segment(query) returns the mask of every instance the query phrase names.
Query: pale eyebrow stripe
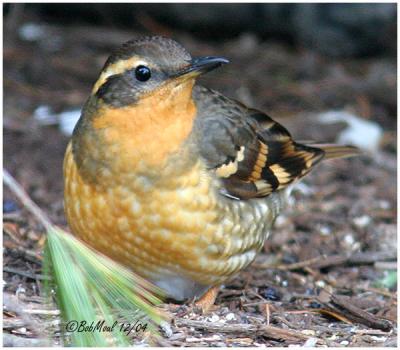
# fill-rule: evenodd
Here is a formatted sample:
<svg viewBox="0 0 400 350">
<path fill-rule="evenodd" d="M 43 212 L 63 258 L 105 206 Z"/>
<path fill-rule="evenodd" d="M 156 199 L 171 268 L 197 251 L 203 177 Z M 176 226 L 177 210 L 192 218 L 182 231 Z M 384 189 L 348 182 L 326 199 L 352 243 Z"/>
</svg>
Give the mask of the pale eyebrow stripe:
<svg viewBox="0 0 400 350">
<path fill-rule="evenodd" d="M 144 65 L 151 68 L 154 66 L 144 61 L 138 56 L 134 56 L 130 58 L 125 60 L 120 60 L 110 65 L 101 73 L 92 90 L 92 95 L 95 95 L 99 89 L 107 80 L 107 78 L 113 75 L 117 75 L 140 65 Z"/>
</svg>

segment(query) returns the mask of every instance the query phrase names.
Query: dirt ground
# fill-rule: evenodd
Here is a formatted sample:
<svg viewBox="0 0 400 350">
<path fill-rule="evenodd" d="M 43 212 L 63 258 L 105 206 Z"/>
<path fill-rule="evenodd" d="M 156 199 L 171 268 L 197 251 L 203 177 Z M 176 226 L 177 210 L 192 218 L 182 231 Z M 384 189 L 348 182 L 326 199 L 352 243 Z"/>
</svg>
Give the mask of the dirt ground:
<svg viewBox="0 0 400 350">
<path fill-rule="evenodd" d="M 205 315 L 187 305 L 165 306 L 175 317 L 170 327 L 164 327 L 159 345 L 187 346 L 288 346 L 292 344 L 312 346 L 378 346 L 395 347 L 397 339 L 397 284 L 391 280 L 397 268 L 396 235 L 396 170 L 396 118 L 396 57 L 369 58 L 349 60 L 328 59 L 301 48 L 294 49 L 277 42 L 260 42 L 249 33 L 222 43 L 199 41 L 183 33 L 171 31 L 152 22 L 147 24 L 149 32 L 156 31 L 175 37 L 194 55 L 222 55 L 231 59 L 231 64 L 203 78 L 202 83 L 264 111 L 280 120 L 300 139 L 307 139 L 311 135 L 319 141 L 333 141 L 341 126 L 316 125 L 316 113 L 335 109 L 350 111 L 363 119 L 378 123 L 383 130 L 379 149 L 354 158 L 323 163 L 293 193 L 294 202 L 276 221 L 274 233 L 253 265 L 241 273 L 223 287 L 211 312 Z M 6 31 L 4 38 L 4 166 L 18 181 L 55 224 L 66 228 L 62 202 L 62 160 L 68 137 L 62 134 L 56 126 L 41 125 L 32 115 L 39 106 L 48 105 L 54 113 L 81 107 L 109 53 L 122 42 L 144 34 L 100 27 L 66 27 L 47 25 L 37 28 L 34 39 L 22 40 L 21 30 Z M 4 332 L 4 345 L 50 345 L 59 343 L 58 311 L 45 305 L 42 293 L 43 278 L 41 267 L 44 230 L 27 212 L 6 187 L 3 202 L 4 218 Z M 54 342 L 46 338 L 54 329 L 56 333 Z"/>
</svg>

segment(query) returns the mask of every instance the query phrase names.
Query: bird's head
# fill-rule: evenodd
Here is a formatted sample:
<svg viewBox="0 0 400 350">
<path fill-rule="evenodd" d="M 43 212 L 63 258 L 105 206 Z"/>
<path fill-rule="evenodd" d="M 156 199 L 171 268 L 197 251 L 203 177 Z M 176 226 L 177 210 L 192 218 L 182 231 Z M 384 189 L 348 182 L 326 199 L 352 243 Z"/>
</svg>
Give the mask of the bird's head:
<svg viewBox="0 0 400 350">
<path fill-rule="evenodd" d="M 196 78 L 202 74 L 230 61 L 221 57 L 200 57 L 194 58 L 179 44 L 173 40 L 164 37 L 154 36 L 131 41 L 126 43 L 109 57 L 92 91 L 92 95 L 100 99 L 106 104 L 117 108 L 139 103 L 143 99 L 156 93 L 160 96 L 165 98 L 185 87 L 191 88 Z"/>
<path fill-rule="evenodd" d="M 155 170 L 168 159 L 171 154 L 178 151 L 192 131 L 197 109 L 192 97 L 192 88 L 198 76 L 229 61 L 220 57 L 206 57 L 194 58 L 179 44 L 173 40 L 157 36 L 127 42 L 108 58 L 97 81 L 94 86 L 92 92 L 83 109 L 81 117 L 74 130 L 72 139 L 74 155 L 80 170 L 85 172 L 87 179 L 100 177 L 98 169 L 111 168 L 116 172 L 129 174 L 137 164 L 151 164 Z"/>
</svg>

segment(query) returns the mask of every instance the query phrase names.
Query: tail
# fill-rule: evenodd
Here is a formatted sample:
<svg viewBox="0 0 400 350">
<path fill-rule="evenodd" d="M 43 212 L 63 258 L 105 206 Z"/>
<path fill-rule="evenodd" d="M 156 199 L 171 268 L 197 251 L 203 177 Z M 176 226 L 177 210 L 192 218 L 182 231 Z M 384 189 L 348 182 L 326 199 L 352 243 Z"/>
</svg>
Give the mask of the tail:
<svg viewBox="0 0 400 350">
<path fill-rule="evenodd" d="M 333 144 L 312 144 L 309 146 L 322 149 L 325 153 L 325 155 L 323 159 L 328 159 L 343 158 L 360 155 L 363 153 L 356 147 L 352 146 L 344 146 Z"/>
</svg>

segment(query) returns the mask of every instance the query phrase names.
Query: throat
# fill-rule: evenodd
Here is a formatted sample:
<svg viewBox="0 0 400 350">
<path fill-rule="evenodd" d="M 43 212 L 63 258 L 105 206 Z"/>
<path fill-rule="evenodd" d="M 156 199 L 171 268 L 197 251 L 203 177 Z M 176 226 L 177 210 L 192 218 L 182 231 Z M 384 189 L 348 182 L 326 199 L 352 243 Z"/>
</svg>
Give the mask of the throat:
<svg viewBox="0 0 400 350">
<path fill-rule="evenodd" d="M 105 105 L 100 107 L 95 117 L 91 118 L 90 127 L 90 132 L 80 133 L 81 137 L 95 137 L 98 148 L 91 154 L 87 154 L 88 158 L 100 156 L 99 163 L 113 171 L 124 172 L 140 171 L 143 167 L 149 170 L 158 171 L 160 167 L 164 166 L 170 157 L 180 151 L 184 143 L 190 135 L 196 115 L 196 108 L 191 96 L 191 86 L 189 95 L 182 89 L 173 94 L 169 90 L 169 96 L 163 96 L 163 91 L 145 98 L 137 104 L 120 108 L 111 108 Z"/>
</svg>

